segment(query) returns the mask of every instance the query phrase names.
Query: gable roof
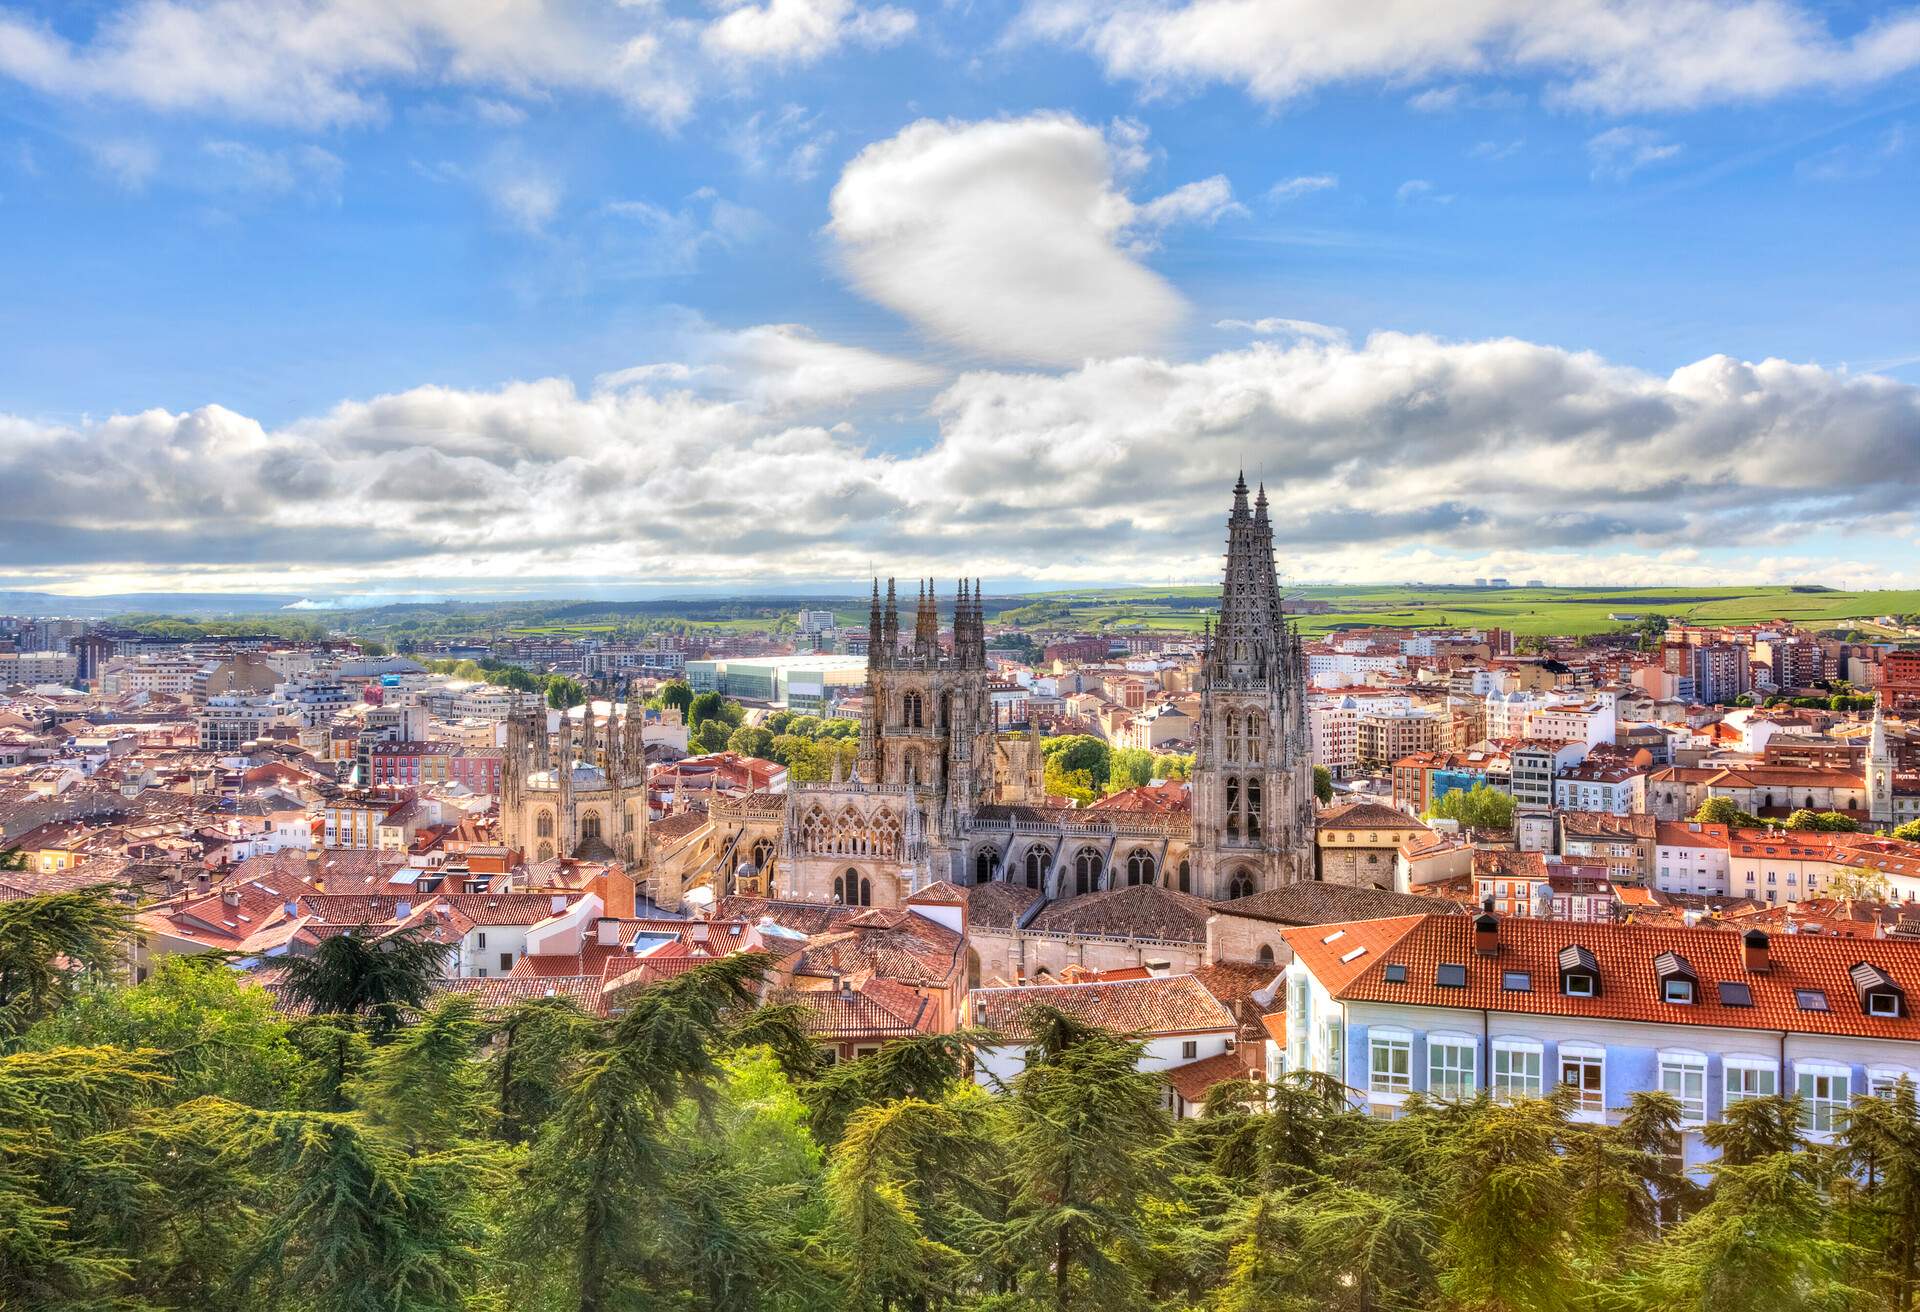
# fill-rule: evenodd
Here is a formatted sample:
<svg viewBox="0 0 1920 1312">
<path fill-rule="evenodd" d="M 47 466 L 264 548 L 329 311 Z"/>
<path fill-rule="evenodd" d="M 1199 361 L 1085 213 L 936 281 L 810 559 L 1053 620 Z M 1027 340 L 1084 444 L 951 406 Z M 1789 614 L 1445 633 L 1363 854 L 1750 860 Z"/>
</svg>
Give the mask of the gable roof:
<svg viewBox="0 0 1920 1312">
<path fill-rule="evenodd" d="M 1217 904 L 1213 908 L 1216 914 L 1244 916 L 1291 925 L 1307 925 L 1399 915 L 1430 914 L 1436 912 L 1435 897 L 1318 881 L 1300 881 Z"/>
<path fill-rule="evenodd" d="M 1470 917 L 1430 916 L 1395 923 L 1390 933 L 1380 932 L 1389 922 L 1361 922 L 1346 929 L 1374 939 L 1369 952 L 1342 973 L 1328 962 L 1331 948 L 1316 938 L 1326 927 L 1285 932 L 1301 961 L 1338 999 L 1526 1014 L 1920 1041 L 1920 1017 L 1868 1017 L 1856 996 L 1853 968 L 1864 961 L 1907 989 L 1920 985 L 1920 943 L 1789 934 L 1772 935 L 1766 973 L 1747 971 L 1741 934 L 1724 930 L 1663 925 L 1590 923 L 1514 918 L 1499 921 L 1497 952 L 1491 957 L 1476 954 Z M 1601 986 L 1594 997 L 1567 996 L 1558 986 L 1561 957 L 1571 947 L 1590 955 Z M 1667 1003 L 1660 998 L 1661 964 L 1684 963 L 1701 985 L 1692 1004 Z M 1715 985 L 1722 981 L 1747 984 L 1752 1006 L 1726 1005 Z M 1451 989 L 1435 983 L 1442 963 L 1461 967 L 1465 986 Z M 1509 991 L 1502 986 L 1505 972 L 1530 972 L 1531 991 Z M 1796 995 L 1806 990 L 1825 994 L 1826 1010 L 1803 1010 Z M 1405 982 L 1385 981 L 1387 965 L 1404 966 Z"/>
<path fill-rule="evenodd" d="M 1081 895 L 1048 905 L 1028 924 L 1030 929 L 1087 936 L 1144 938 L 1196 943 L 1205 941 L 1205 926 L 1213 905 L 1198 897 L 1154 885 L 1143 884 Z"/>
</svg>

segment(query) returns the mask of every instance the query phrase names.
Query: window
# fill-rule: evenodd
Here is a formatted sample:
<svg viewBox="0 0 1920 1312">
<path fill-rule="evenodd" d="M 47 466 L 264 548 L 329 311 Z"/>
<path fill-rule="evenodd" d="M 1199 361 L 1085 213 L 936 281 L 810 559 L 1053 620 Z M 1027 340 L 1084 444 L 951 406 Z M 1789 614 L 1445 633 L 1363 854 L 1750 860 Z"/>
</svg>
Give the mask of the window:
<svg viewBox="0 0 1920 1312">
<path fill-rule="evenodd" d="M 1198 1045 L 1196 1040 L 1185 1040 L 1182 1044 L 1182 1059 L 1191 1060 L 1197 1058 Z"/>
<path fill-rule="evenodd" d="M 1677 1099 L 1681 1105 L 1683 1123 L 1691 1125 L 1703 1124 L 1706 1119 L 1706 1099 L 1705 1095 L 1706 1059 L 1701 1054 L 1662 1053 L 1660 1057 L 1660 1089 Z"/>
<path fill-rule="evenodd" d="M 1564 977 L 1565 991 L 1568 996 L 1590 997 L 1594 995 L 1594 981 L 1593 976 L 1584 974 L 1569 974 Z"/>
<path fill-rule="evenodd" d="M 1885 992 L 1872 992 L 1867 995 L 1867 1013 L 1872 1016 L 1897 1018 L 1900 1014 L 1899 995 Z"/>
<path fill-rule="evenodd" d="M 1531 992 L 1531 977 L 1529 972 L 1508 971 L 1503 973 L 1503 987 L 1504 991 L 1523 992 Z"/>
<path fill-rule="evenodd" d="M 1403 1094 L 1411 1091 L 1411 1036 L 1402 1032 L 1376 1032 L 1370 1036 L 1371 1060 L 1370 1089 L 1377 1094 Z"/>
<path fill-rule="evenodd" d="M 1868 1093 L 1875 1098 L 1892 1098 L 1896 1093 L 1901 1082 L 1913 1080 L 1911 1073 L 1902 1069 L 1888 1068 L 1882 1068 L 1868 1071 Z"/>
<path fill-rule="evenodd" d="M 1496 1098 L 1536 1098 L 1542 1096 L 1542 1052 L 1538 1045 L 1522 1045 L 1495 1040 L 1492 1057 L 1492 1088 Z"/>
<path fill-rule="evenodd" d="M 1435 981 L 1436 987 L 1455 988 L 1465 988 L 1467 983 L 1465 966 L 1460 964 L 1444 963 L 1437 966 Z"/>
<path fill-rule="evenodd" d="M 1829 1010 L 1827 996 L 1823 990 L 1801 989 L 1795 991 L 1796 1005 L 1803 1011 L 1825 1012 Z"/>
<path fill-rule="evenodd" d="M 477 932 L 477 947 L 481 950 L 485 950 L 487 946 L 487 938 L 485 930 Z"/>
<path fill-rule="evenodd" d="M 1469 1098 L 1474 1094 L 1476 1083 L 1476 1063 L 1477 1049 L 1474 1041 L 1464 1037 L 1430 1035 L 1428 1041 L 1429 1064 L 1428 1094 L 1435 1099 L 1454 1100 Z"/>
<path fill-rule="evenodd" d="M 1397 963 L 1384 966 L 1383 976 L 1384 982 L 1395 983 L 1404 983 L 1407 978 L 1406 965 Z"/>
<path fill-rule="evenodd" d="M 1722 1005 L 1733 1007 L 1751 1007 L 1753 1003 L 1750 988 L 1745 982 L 1723 981 L 1717 984 L 1719 1000 Z"/>
<path fill-rule="evenodd" d="M 1771 1062 L 1751 1061 L 1729 1058 L 1725 1064 L 1725 1102 L 1729 1107 L 1743 1100 L 1775 1096 L 1778 1090 L 1777 1071 Z"/>
<path fill-rule="evenodd" d="M 1560 1048 L 1560 1070 L 1559 1081 L 1574 1093 L 1576 1111 L 1596 1114 L 1605 1112 L 1604 1073 L 1604 1054 L 1599 1050 L 1564 1044 Z"/>
<path fill-rule="evenodd" d="M 510 972 L 514 964 L 514 955 L 510 952 L 503 952 L 499 954 L 500 968 L 503 972 Z"/>
<path fill-rule="evenodd" d="M 1843 1126 L 1850 1095 L 1850 1074 L 1837 1068 L 1817 1067 L 1798 1069 L 1798 1091 L 1802 1099 L 1801 1128 L 1809 1133 L 1828 1134 Z"/>
<path fill-rule="evenodd" d="M 1663 997 L 1666 1002 L 1678 1004 L 1691 1004 L 1693 1000 L 1693 981 L 1682 978 L 1668 978 L 1663 981 Z"/>
</svg>

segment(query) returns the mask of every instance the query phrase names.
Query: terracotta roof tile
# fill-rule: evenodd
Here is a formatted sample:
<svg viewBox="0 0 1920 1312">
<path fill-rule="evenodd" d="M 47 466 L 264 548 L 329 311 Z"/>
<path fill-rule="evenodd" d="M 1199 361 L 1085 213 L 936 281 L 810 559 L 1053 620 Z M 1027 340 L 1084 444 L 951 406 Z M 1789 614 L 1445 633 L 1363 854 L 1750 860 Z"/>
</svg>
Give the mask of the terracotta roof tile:
<svg viewBox="0 0 1920 1312">
<path fill-rule="evenodd" d="M 1048 905 L 1026 926 L 1032 930 L 1106 937 L 1131 937 L 1195 943 L 1205 941 L 1205 922 L 1213 910 L 1212 904 L 1201 898 L 1154 885 L 1137 885 L 1077 896 Z"/>
<path fill-rule="evenodd" d="M 1321 945 L 1318 929 L 1287 931 L 1287 939 L 1338 999 L 1491 1010 L 1512 1013 L 1920 1040 L 1920 1017 L 1881 1018 L 1865 1015 L 1849 972 L 1862 961 L 1882 971 L 1920 998 L 1920 943 L 1793 934 L 1772 935 L 1767 973 L 1748 973 L 1743 962 L 1742 935 L 1716 929 L 1512 919 L 1500 921 L 1498 955 L 1483 958 L 1474 951 L 1472 920 L 1465 917 L 1429 917 L 1398 922 L 1363 922 L 1346 928 L 1376 939 L 1365 956 L 1331 978 L 1321 972 L 1334 945 Z M 1660 997 L 1654 961 L 1667 952 L 1690 963 L 1701 985 L 1691 1005 L 1666 1003 Z M 1592 953 L 1601 984 L 1598 996 L 1568 997 L 1558 988 L 1560 953 L 1573 946 Z M 1715 986 L 1722 980 L 1747 984 L 1752 1006 L 1724 1005 Z M 1464 988 L 1437 986 L 1436 971 L 1443 962 L 1464 968 Z M 1534 987 L 1525 993 L 1504 990 L 1501 976 L 1508 971 L 1530 971 Z M 1796 994 L 1810 990 L 1825 994 L 1826 1010 L 1803 1010 Z M 1404 966 L 1405 982 L 1387 982 L 1384 967 Z M 1376 927 L 1395 924 L 1384 936 Z"/>
<path fill-rule="evenodd" d="M 1032 1006 L 1048 1005 L 1088 1023 L 1125 1033 L 1168 1034 L 1237 1029 L 1233 1014 L 1191 974 L 1144 980 L 977 989 L 970 993 L 969 1010 L 974 1023 L 995 1030 L 1013 1042 L 1025 1037 L 1025 1015 Z"/>
</svg>

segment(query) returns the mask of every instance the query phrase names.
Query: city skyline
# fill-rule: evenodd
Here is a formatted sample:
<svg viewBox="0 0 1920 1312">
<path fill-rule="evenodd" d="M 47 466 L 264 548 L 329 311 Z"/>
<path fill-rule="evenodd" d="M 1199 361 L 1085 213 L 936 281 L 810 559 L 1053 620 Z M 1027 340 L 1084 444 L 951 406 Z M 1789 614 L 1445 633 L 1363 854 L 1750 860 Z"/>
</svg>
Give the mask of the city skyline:
<svg viewBox="0 0 1920 1312">
<path fill-rule="evenodd" d="M 0 590 L 580 596 L 579 584 L 712 594 L 785 590 L 894 570 L 1050 587 L 1217 578 L 1214 495 L 1239 467 L 1269 488 L 1281 567 L 1290 580 L 1469 582 L 1479 575 L 1591 583 L 1920 586 L 1920 364 L 1908 230 L 1919 21 L 1911 11 L 1714 2 L 1652 8 L 1589 0 L 1542 24 L 1517 2 L 1319 31 L 1304 7 L 1195 4 L 514 4 L 484 18 L 438 4 L 0 4 L 0 328 L 15 345 L 0 360 Z"/>
</svg>

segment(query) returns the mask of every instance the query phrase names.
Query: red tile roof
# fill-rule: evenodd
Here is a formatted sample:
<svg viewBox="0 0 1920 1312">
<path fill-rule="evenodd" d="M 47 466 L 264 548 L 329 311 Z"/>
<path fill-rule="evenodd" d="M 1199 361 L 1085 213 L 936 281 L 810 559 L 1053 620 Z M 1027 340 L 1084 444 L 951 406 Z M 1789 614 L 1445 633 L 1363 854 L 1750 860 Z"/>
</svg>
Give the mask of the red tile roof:
<svg viewBox="0 0 1920 1312">
<path fill-rule="evenodd" d="M 969 1009 L 974 1023 L 994 1030 L 1015 1041 L 1025 1037 L 1025 1014 L 1038 1004 L 1054 1007 L 1084 1022 L 1125 1033 L 1173 1034 L 1236 1029 L 1235 1019 L 1225 1006 L 1192 974 L 1144 980 L 976 989 L 970 994 Z"/>
<path fill-rule="evenodd" d="M 1320 942 L 1327 926 L 1285 932 L 1303 962 L 1339 1000 L 1490 1010 L 1509 1013 L 1843 1035 L 1920 1041 L 1920 1015 L 1885 1018 L 1866 1016 L 1849 972 L 1862 961 L 1883 970 L 1920 1005 L 1920 943 L 1784 934 L 1771 936 L 1769 972 L 1752 974 L 1743 965 L 1742 934 L 1663 925 L 1584 923 L 1507 918 L 1499 923 L 1497 955 L 1476 954 L 1472 918 L 1432 916 L 1391 922 L 1358 922 L 1347 929 L 1373 938 L 1371 950 L 1341 973 L 1329 964 L 1329 955 L 1341 945 Z M 1654 960 L 1666 952 L 1688 961 L 1698 977 L 1698 998 L 1690 1006 L 1661 1001 Z M 1575 946 L 1588 950 L 1596 962 L 1601 991 L 1594 997 L 1569 997 L 1558 988 L 1560 953 Z M 1716 985 L 1723 980 L 1747 984 L 1753 1006 L 1723 1005 Z M 1464 967 L 1465 987 L 1437 986 L 1436 970 L 1443 962 Z M 1533 988 L 1525 993 L 1503 989 L 1503 973 L 1530 971 Z M 1828 1010 L 1802 1010 L 1795 996 L 1800 990 L 1825 993 Z M 1405 982 L 1388 982 L 1383 975 L 1386 965 L 1405 966 Z"/>
<path fill-rule="evenodd" d="M 1213 1056 L 1170 1068 L 1165 1073 L 1169 1082 L 1182 1099 L 1191 1104 L 1202 1103 L 1214 1085 L 1232 1080 L 1263 1080 L 1265 1076 L 1264 1063 L 1256 1049 L 1241 1049 L 1217 1054 Z"/>
</svg>

